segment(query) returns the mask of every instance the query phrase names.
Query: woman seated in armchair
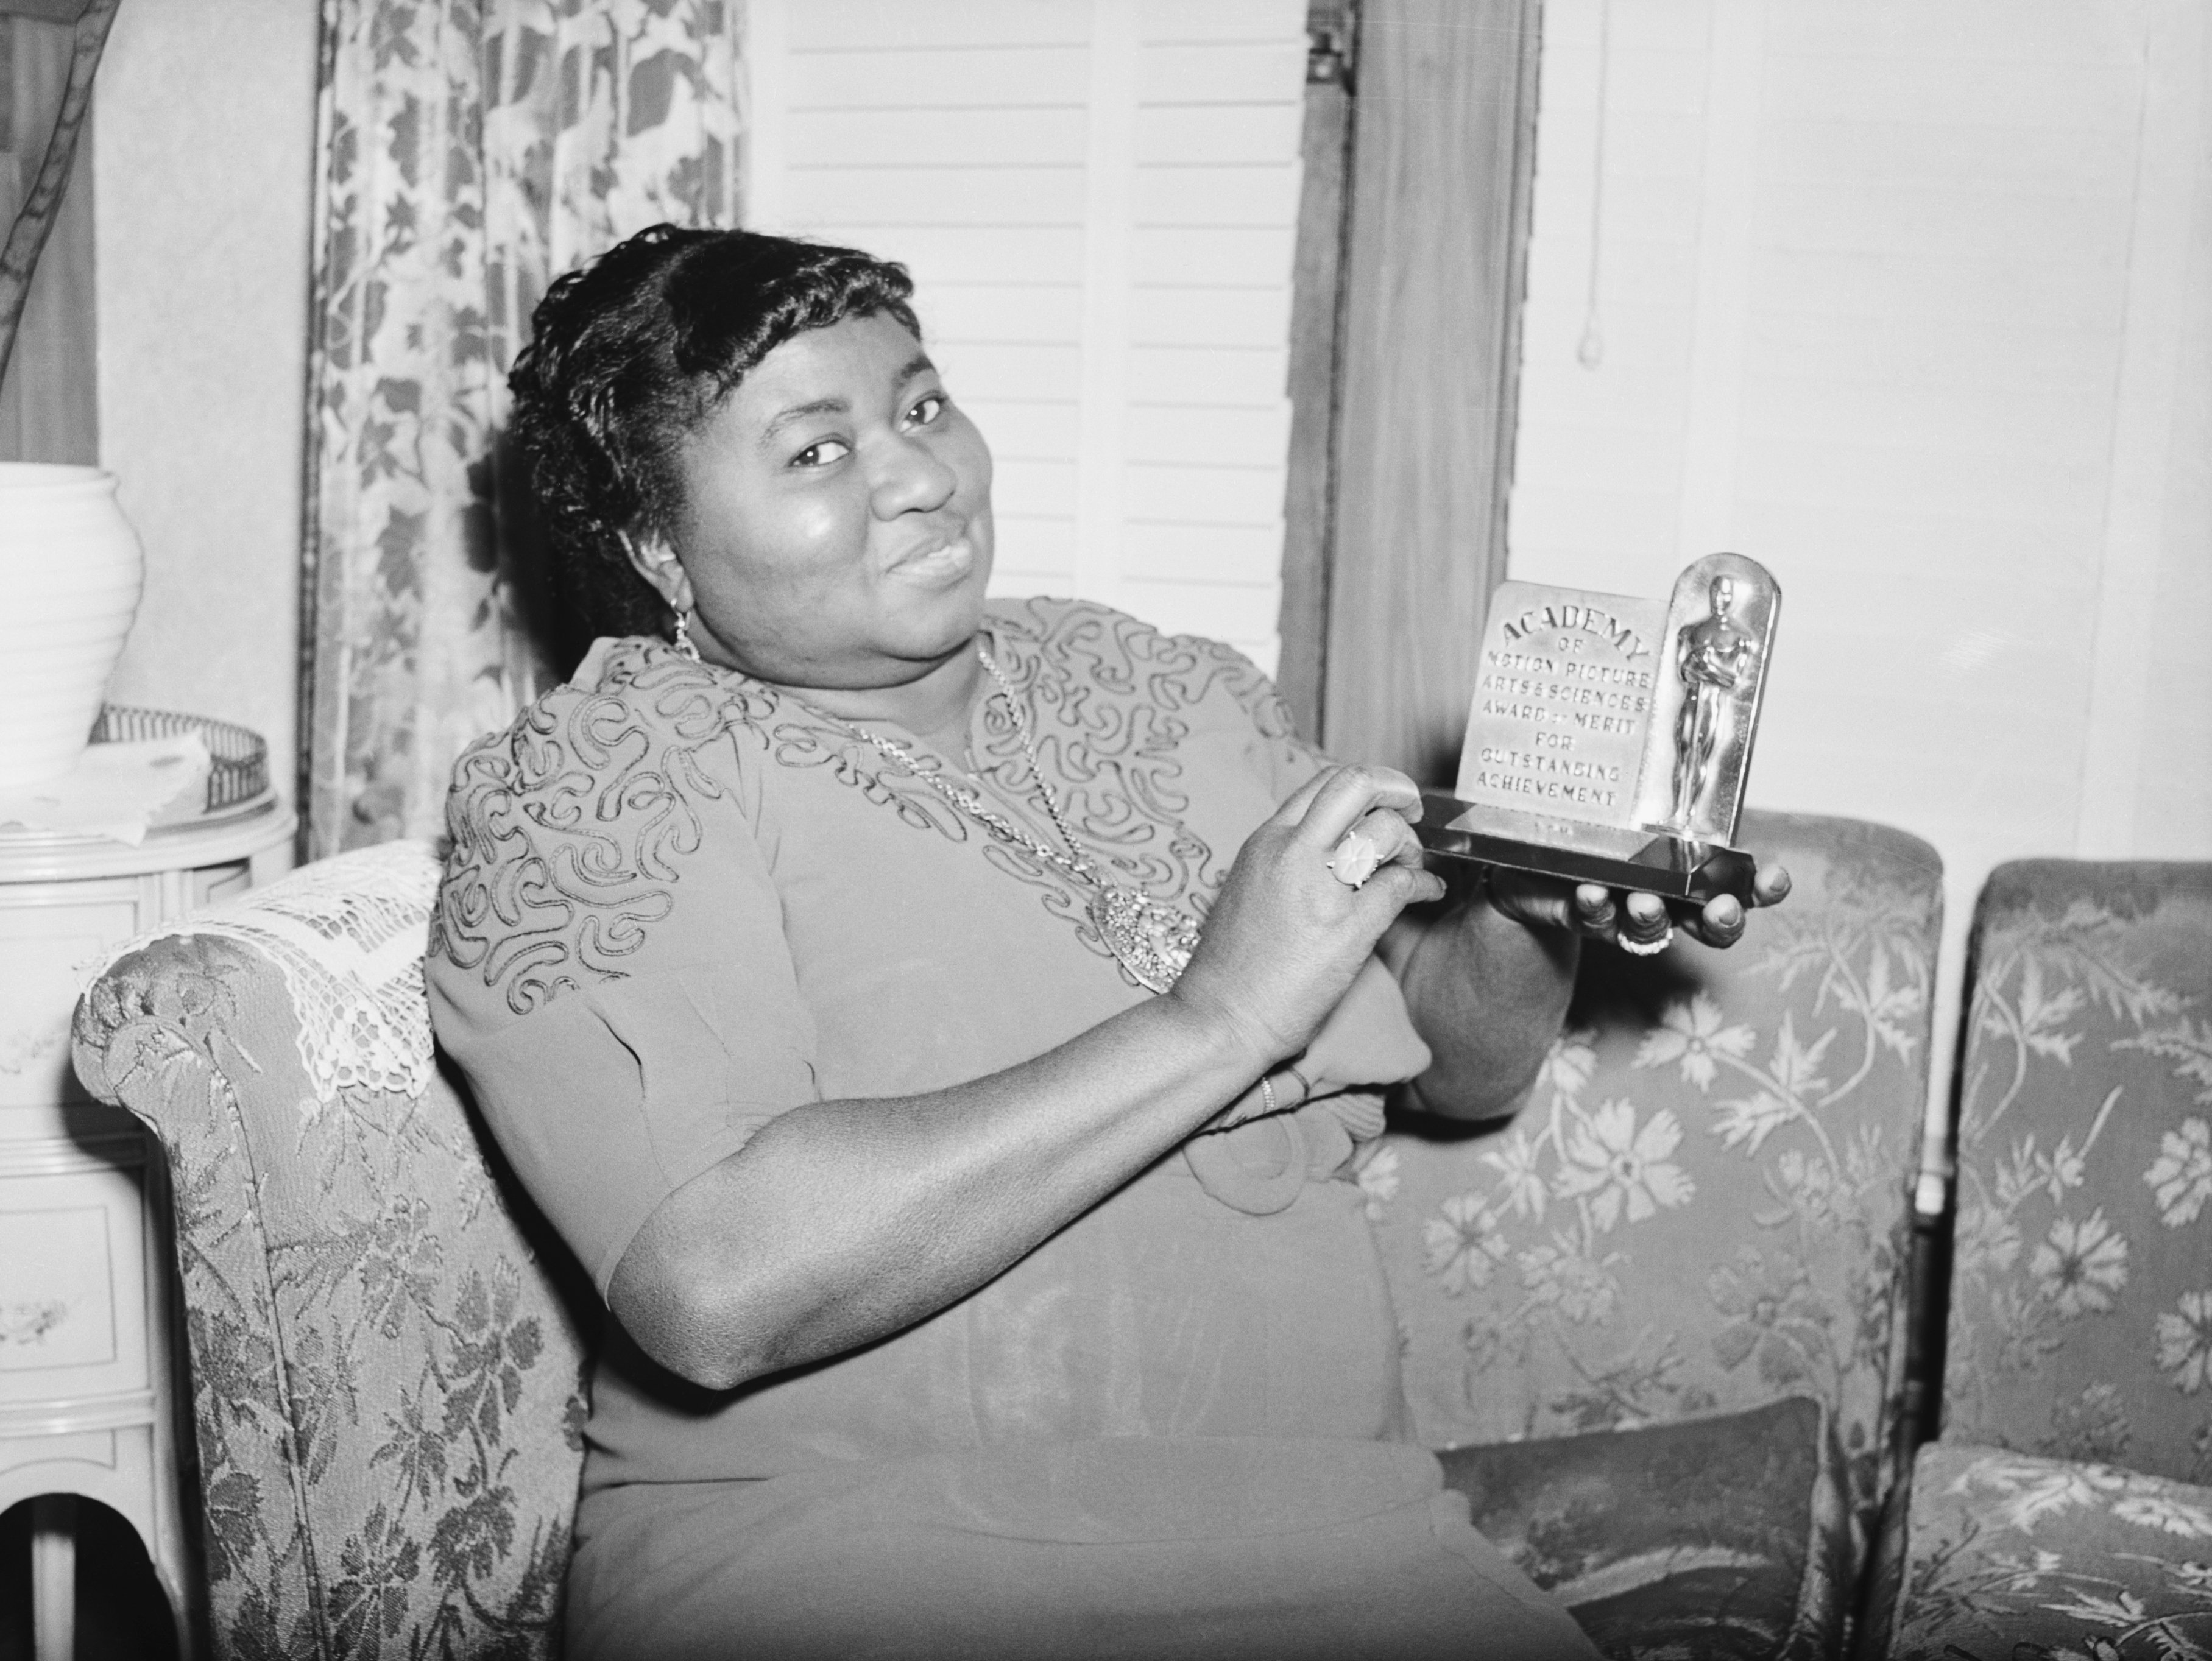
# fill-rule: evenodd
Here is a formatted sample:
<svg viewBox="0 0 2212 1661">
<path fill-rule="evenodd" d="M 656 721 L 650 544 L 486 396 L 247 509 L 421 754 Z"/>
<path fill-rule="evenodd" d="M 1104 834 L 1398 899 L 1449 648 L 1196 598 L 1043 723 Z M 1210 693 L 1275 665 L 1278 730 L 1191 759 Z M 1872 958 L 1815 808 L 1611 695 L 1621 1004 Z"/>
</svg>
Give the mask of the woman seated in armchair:
<svg viewBox="0 0 2212 1661">
<path fill-rule="evenodd" d="M 567 1620 L 573 1657 L 1590 1656 L 1577 1628 L 1481 1538 L 1405 1428 L 1394 1318 L 1350 1165 L 1394 1086 L 1419 1111 L 1479 1120 L 1509 1112 L 1559 1028 L 1583 935 L 1653 946 L 1673 927 L 1662 901 L 1501 875 L 1453 897 L 1420 861 L 1414 785 L 1392 771 L 1332 765 L 1297 739 L 1264 678 L 1236 652 L 1084 602 L 984 600 L 993 556 L 990 452 L 926 355 L 903 270 L 854 252 L 750 233 L 660 227 L 554 285 L 514 376 L 515 422 L 557 552 L 604 632 L 574 676 L 462 760 L 449 807 L 453 846 L 428 967 L 435 1024 L 520 1177 L 592 1276 L 611 1314 L 594 1382 Z M 1746 922 L 1725 898 L 1683 925 L 1724 946 Z"/>
</svg>

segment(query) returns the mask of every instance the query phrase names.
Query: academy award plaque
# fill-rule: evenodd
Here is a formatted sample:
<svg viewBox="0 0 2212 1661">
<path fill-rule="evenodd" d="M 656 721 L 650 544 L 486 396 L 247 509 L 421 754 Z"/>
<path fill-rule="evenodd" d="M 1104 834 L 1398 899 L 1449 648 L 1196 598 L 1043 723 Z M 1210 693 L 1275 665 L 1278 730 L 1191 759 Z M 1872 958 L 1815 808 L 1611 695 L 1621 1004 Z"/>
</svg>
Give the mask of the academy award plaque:
<svg viewBox="0 0 2212 1661">
<path fill-rule="evenodd" d="M 1753 560 L 1716 553 L 1683 571 L 1668 603 L 1522 582 L 1503 583 L 1491 604 L 1455 793 L 1426 792 L 1420 835 L 1432 858 L 1477 861 L 1700 902 L 1729 893 L 1750 906 L 1755 861 L 1734 843 L 1782 596 L 1773 577 Z"/>
</svg>

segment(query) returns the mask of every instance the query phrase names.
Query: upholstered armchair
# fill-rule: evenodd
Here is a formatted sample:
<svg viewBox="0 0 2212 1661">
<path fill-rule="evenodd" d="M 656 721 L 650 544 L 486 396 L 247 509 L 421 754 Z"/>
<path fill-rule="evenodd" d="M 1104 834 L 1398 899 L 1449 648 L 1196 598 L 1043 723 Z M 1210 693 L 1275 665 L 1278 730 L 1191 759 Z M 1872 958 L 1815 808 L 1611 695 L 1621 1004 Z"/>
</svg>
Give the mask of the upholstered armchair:
<svg viewBox="0 0 2212 1661">
<path fill-rule="evenodd" d="M 1856 1561 L 1851 1519 L 1878 1505 L 1894 1463 L 1907 1198 L 1917 1143 L 1940 882 L 1933 853 L 1909 837 L 1850 821 L 1765 816 L 1747 825 L 1751 846 L 1793 868 L 1797 894 L 1730 955 L 1686 945 L 1647 963 L 1593 949 L 1571 1030 L 1514 1126 L 1439 1140 L 1431 1127 L 1401 1127 L 1372 1149 L 1360 1173 L 1397 1280 L 1417 1432 L 1438 1446 L 1483 1526 L 1569 1602 L 1610 1653 L 1808 1657 L 1838 1652 Z M 326 860 L 121 955 L 80 1005 L 75 1043 L 81 1076 L 156 1130 L 173 1167 L 216 1654 L 551 1654 L 579 1464 L 580 1380 L 595 1307 L 487 1149 L 431 1046 L 419 968 L 437 869 L 428 846 L 406 842 Z"/>
<path fill-rule="evenodd" d="M 2026 1656 L 2124 1661 L 2212 1656 L 2212 864 L 2049 861 L 2008 864 L 1991 874 L 1974 920 L 1958 1132 L 1959 1185 L 1941 1440 L 1922 1449 L 1887 1521 L 1867 1655 L 1996 1661 Z"/>
<path fill-rule="evenodd" d="M 1942 882 L 1934 850 L 1907 834 L 1848 820 L 1747 813 L 1741 841 L 1792 870 L 1795 893 L 1725 954 L 1683 943 L 1656 960 L 1590 950 L 1565 1034 L 1518 1118 L 1501 1131 L 1449 1138 L 1430 1126 L 1395 1130 L 1364 1167 L 1406 1337 L 1406 1378 L 1418 1431 L 1472 1498 L 1477 1525 L 1570 1608 L 1609 1655 L 1720 1658 L 1831 1655 L 1844 1638 L 1865 1542 L 1899 1466 L 1912 1185 L 1921 1147 Z"/>
</svg>

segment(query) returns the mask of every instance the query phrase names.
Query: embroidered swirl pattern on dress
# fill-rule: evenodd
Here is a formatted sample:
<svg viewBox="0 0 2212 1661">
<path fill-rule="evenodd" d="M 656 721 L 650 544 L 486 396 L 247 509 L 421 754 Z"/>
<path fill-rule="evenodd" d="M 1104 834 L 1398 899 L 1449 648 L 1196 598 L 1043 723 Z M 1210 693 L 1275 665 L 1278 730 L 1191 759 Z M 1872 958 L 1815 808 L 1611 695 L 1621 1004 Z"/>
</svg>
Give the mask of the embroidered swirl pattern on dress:
<svg viewBox="0 0 2212 1661">
<path fill-rule="evenodd" d="M 621 977 L 650 929 L 672 912 L 684 862 L 701 850 L 708 805 L 727 798 L 735 775 L 706 753 L 727 743 L 789 769 L 823 768 L 880 811 L 957 842 L 979 840 L 994 866 L 1029 884 L 1097 955 L 1113 958 L 1088 918 L 1088 895 L 1047 862 L 972 825 L 924 784 L 790 697 L 741 675 L 688 662 L 659 640 L 633 637 L 607 650 L 596 688 L 568 685 L 544 696 L 504 731 L 479 741 L 460 760 L 447 812 L 453 847 L 434 924 L 432 949 L 498 988 L 518 1015 L 585 985 Z M 994 607 L 1000 669 L 1033 712 L 1035 741 L 1068 821 L 1111 876 L 1203 917 L 1227 870 L 1181 820 L 1188 805 L 1178 749 L 1191 729 L 1185 715 L 1220 688 L 1236 700 L 1266 739 L 1295 746 L 1286 715 L 1256 670 L 1233 651 L 1194 637 L 1168 637 L 1131 617 L 1085 603 L 1031 599 Z M 1051 839 L 1019 737 L 1001 700 L 988 699 L 977 764 L 988 775 L 994 800 Z"/>
</svg>

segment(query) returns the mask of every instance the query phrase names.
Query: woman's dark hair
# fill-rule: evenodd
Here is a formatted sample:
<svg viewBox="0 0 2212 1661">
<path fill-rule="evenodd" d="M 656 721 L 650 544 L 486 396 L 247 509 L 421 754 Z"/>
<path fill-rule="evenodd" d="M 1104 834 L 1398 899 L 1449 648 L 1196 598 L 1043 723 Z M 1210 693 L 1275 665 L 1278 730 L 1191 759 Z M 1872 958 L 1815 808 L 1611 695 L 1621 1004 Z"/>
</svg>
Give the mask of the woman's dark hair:
<svg viewBox="0 0 2212 1661">
<path fill-rule="evenodd" d="M 853 317 L 887 312 L 920 337 L 905 269 L 854 250 L 747 232 L 689 229 L 662 223 L 636 234 L 552 284 L 533 313 L 533 334 L 512 369 L 512 434 L 528 462 L 532 485 L 545 523 L 553 564 L 594 633 L 661 633 L 670 622 L 667 605 L 631 565 L 623 539 L 642 533 L 669 540 L 680 495 L 676 448 L 768 354 L 793 336 Z"/>
</svg>

